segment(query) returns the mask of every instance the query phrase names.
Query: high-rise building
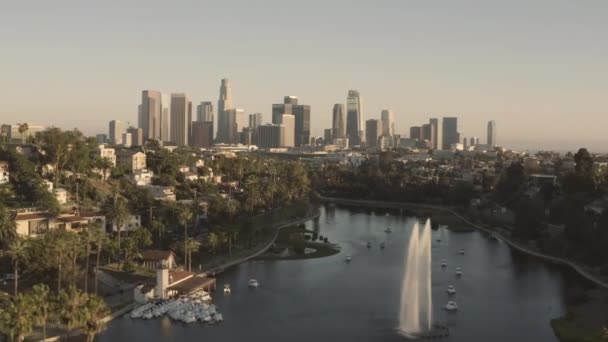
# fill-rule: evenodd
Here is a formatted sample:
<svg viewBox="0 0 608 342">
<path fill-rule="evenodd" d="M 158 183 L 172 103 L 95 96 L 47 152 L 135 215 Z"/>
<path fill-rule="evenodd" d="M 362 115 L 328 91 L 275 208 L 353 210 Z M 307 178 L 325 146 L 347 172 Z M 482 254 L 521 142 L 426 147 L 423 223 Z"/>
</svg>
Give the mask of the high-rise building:
<svg viewBox="0 0 608 342">
<path fill-rule="evenodd" d="M 108 136 L 105 134 L 97 134 L 96 137 L 96 139 L 99 144 L 103 144 L 107 143 L 108 139 Z"/>
<path fill-rule="evenodd" d="M 255 129 L 247 127 L 245 127 L 239 134 L 239 142 L 240 144 L 249 146 L 254 144 L 254 135 L 255 137 L 254 131 Z"/>
<path fill-rule="evenodd" d="M 191 117 L 191 103 L 187 95 L 183 93 L 175 93 L 171 95 L 171 105 L 170 109 L 171 119 L 171 141 L 178 146 L 185 146 L 189 144 L 191 125 L 191 123 L 188 118 Z"/>
<path fill-rule="evenodd" d="M 420 140 L 425 141 L 425 140 L 429 142 L 429 145 L 433 146 L 432 145 L 433 131 L 433 127 L 430 123 L 428 124 L 423 124 L 421 127 L 421 135 Z"/>
<path fill-rule="evenodd" d="M 132 137 L 131 133 L 124 132 L 123 134 L 122 132 L 122 145 L 125 147 L 131 147 L 132 145 Z"/>
<path fill-rule="evenodd" d="M 443 147 L 442 149 L 446 150 L 450 150 L 453 144 L 459 143 L 458 122 L 458 117 L 444 117 L 442 124 L 442 131 L 443 135 L 442 139 Z"/>
<path fill-rule="evenodd" d="M 369 148 L 376 148 L 378 145 L 378 138 L 381 136 L 382 128 L 379 120 L 375 119 L 370 119 L 366 121 L 366 146 Z"/>
<path fill-rule="evenodd" d="M 192 122 L 192 141 L 191 143 L 193 147 L 198 148 L 208 148 L 212 146 L 213 142 L 213 122 L 208 121 L 204 122 L 198 121 Z"/>
<path fill-rule="evenodd" d="M 463 144 L 462 142 L 463 148 L 463 150 L 467 151 L 469 146 L 468 144 L 469 140 L 465 137 L 462 138 Z"/>
<path fill-rule="evenodd" d="M 109 142 L 110 144 L 121 145 L 122 143 L 122 134 L 126 132 L 127 124 L 119 120 L 113 120 L 109 122 Z"/>
<path fill-rule="evenodd" d="M 149 90 L 144 90 L 142 93 L 142 100 L 140 110 L 139 109 L 138 127 L 143 129 L 143 140 L 146 141 L 150 139 L 161 139 L 161 126 L 162 120 L 161 113 L 162 103 L 161 94 L 159 91 Z"/>
<path fill-rule="evenodd" d="M 161 96 L 161 118 L 160 123 L 161 121 L 160 134 L 160 140 L 164 142 L 171 142 L 170 120 L 171 121 L 170 117 L 171 95 L 163 93 Z"/>
<path fill-rule="evenodd" d="M 435 118 L 430 118 L 429 122 L 432 127 L 432 131 L 431 148 L 435 150 L 441 150 L 443 146 L 443 134 L 442 125 L 439 124 L 439 119 Z"/>
<path fill-rule="evenodd" d="M 143 137 L 143 131 L 141 128 L 130 127 L 126 132 L 131 134 L 131 146 L 143 146 L 144 142 Z"/>
<path fill-rule="evenodd" d="M 332 139 L 343 138 L 346 136 L 345 110 L 344 104 L 334 104 L 333 110 L 332 131 Z"/>
<path fill-rule="evenodd" d="M 392 137 L 395 133 L 395 119 L 394 112 L 390 110 L 382 110 L 381 114 L 382 126 L 382 134 L 383 136 Z"/>
<path fill-rule="evenodd" d="M 196 121 L 203 122 L 212 122 L 214 121 L 214 117 L 213 106 L 212 102 L 204 101 L 197 105 L 196 111 L 197 115 Z"/>
<path fill-rule="evenodd" d="M 420 140 L 422 137 L 422 127 L 420 126 L 414 126 L 410 127 L 410 139 L 416 139 Z"/>
<path fill-rule="evenodd" d="M 488 122 L 487 127 L 487 142 L 486 142 L 488 146 L 493 147 L 497 146 L 496 135 L 497 134 L 496 127 L 496 122 L 492 120 Z"/>
<path fill-rule="evenodd" d="M 302 105 L 298 104 L 298 98 L 295 96 L 285 96 L 282 104 L 272 104 L 272 123 L 277 124 L 281 124 L 282 116 L 284 114 L 291 114 L 295 116 L 295 124 L 294 128 L 295 146 L 301 146 L 309 143 L 310 135 L 310 116 L 311 110 L 309 105 Z"/>
<path fill-rule="evenodd" d="M 325 129 L 324 132 L 324 143 L 327 144 L 332 144 L 334 139 L 333 136 L 333 129 Z"/>
<path fill-rule="evenodd" d="M 245 115 L 243 109 L 227 109 L 225 111 L 226 123 L 228 131 L 226 136 L 223 142 L 229 144 L 238 144 L 240 140 L 239 137 L 239 133 L 242 129 L 246 127 L 246 120 Z"/>
<path fill-rule="evenodd" d="M 228 79 L 222 79 L 220 89 L 220 96 L 219 96 L 217 112 L 218 116 L 217 137 L 218 142 L 225 143 L 230 143 L 229 139 L 230 137 L 230 129 L 228 117 L 227 110 L 234 109 L 232 99 L 232 93 L 231 84 Z"/>
<path fill-rule="evenodd" d="M 295 131 L 296 119 L 295 115 L 287 114 L 282 115 L 281 123 L 284 128 L 281 133 L 282 133 L 281 138 L 281 147 L 293 147 L 295 144 Z"/>
<path fill-rule="evenodd" d="M 263 114 L 261 113 L 252 113 L 254 114 L 249 114 L 249 123 L 248 127 L 252 129 L 255 129 L 262 124 Z"/>
<path fill-rule="evenodd" d="M 284 104 L 298 105 L 298 97 L 296 96 L 284 96 Z"/>
<path fill-rule="evenodd" d="M 259 148 L 267 149 L 270 148 L 277 148 L 281 146 L 281 134 L 284 129 L 283 125 L 271 124 L 267 124 L 265 125 L 261 125 L 257 127 L 257 144 Z"/>
<path fill-rule="evenodd" d="M 352 146 L 361 145 L 363 139 L 362 116 L 362 105 L 360 95 L 357 90 L 349 90 L 347 100 L 347 107 L 346 130 L 346 135 L 349 139 L 349 141 Z"/>
</svg>

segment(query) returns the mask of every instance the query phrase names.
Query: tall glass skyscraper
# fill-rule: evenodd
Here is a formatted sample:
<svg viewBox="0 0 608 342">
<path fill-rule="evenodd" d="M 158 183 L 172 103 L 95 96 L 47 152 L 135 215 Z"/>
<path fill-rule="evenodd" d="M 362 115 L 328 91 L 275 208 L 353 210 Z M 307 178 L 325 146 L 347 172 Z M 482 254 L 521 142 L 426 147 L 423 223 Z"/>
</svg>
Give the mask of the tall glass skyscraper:
<svg viewBox="0 0 608 342">
<path fill-rule="evenodd" d="M 139 120 L 138 124 L 139 128 L 142 128 L 143 134 L 143 140 L 146 141 L 149 139 L 161 139 L 161 94 L 159 91 L 149 90 L 144 90 L 142 93 L 142 102 L 140 108 L 138 120 Z"/>
<path fill-rule="evenodd" d="M 346 137 L 345 114 L 345 108 L 344 104 L 335 104 L 333 108 L 332 132 L 331 139 L 337 139 Z"/>
<path fill-rule="evenodd" d="M 496 137 L 496 122 L 492 120 L 488 122 L 487 127 L 487 145 L 491 146 L 492 147 L 497 146 Z"/>
<path fill-rule="evenodd" d="M 232 95 L 231 86 L 229 79 L 222 79 L 221 81 L 220 92 L 217 111 L 218 115 L 217 140 L 222 143 L 231 143 L 227 140 L 229 140 L 230 133 L 229 120 L 227 110 L 233 109 Z"/>
<path fill-rule="evenodd" d="M 459 143 L 458 122 L 457 117 L 443 117 L 443 123 L 442 127 L 443 131 L 443 150 L 450 150 L 452 145 L 452 144 Z"/>
<path fill-rule="evenodd" d="M 346 130 L 346 134 L 349 139 L 350 145 L 354 146 L 362 144 L 363 136 L 363 130 L 361 122 L 362 118 L 361 115 L 362 111 L 362 107 L 360 95 L 357 90 L 349 90 L 347 100 L 347 111 Z"/>
</svg>

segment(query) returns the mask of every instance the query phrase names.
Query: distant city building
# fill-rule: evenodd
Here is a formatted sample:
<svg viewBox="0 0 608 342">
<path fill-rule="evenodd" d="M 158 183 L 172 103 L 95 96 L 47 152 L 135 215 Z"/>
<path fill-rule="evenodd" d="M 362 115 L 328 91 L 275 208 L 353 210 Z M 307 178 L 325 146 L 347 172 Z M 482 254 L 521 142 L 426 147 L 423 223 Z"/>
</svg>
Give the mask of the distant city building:
<svg viewBox="0 0 608 342">
<path fill-rule="evenodd" d="M 366 146 L 369 148 L 378 148 L 378 140 L 381 135 L 382 128 L 379 120 L 375 119 L 370 119 L 366 121 Z"/>
<path fill-rule="evenodd" d="M 230 139 L 231 131 L 230 125 L 228 117 L 228 110 L 233 108 L 231 82 L 227 79 L 222 79 L 220 89 L 220 96 L 219 96 L 217 112 L 218 116 L 217 137 L 218 142 L 223 143 L 231 143 Z M 235 139 L 234 135 L 232 138 Z"/>
<path fill-rule="evenodd" d="M 30 137 L 34 137 L 38 134 L 48 129 L 46 126 L 37 125 L 33 125 L 27 122 L 27 130 L 22 133 L 19 130 L 20 124 L 8 125 L 2 125 L 2 129 L 3 133 L 8 135 L 9 140 L 22 141 L 26 141 Z"/>
<path fill-rule="evenodd" d="M 171 134 L 170 128 L 171 98 L 170 94 L 161 94 L 161 119 L 160 136 L 160 140 L 164 142 L 170 142 L 171 138 L 170 134 Z"/>
<path fill-rule="evenodd" d="M 496 131 L 496 122 L 492 120 L 488 122 L 487 127 L 487 139 L 486 144 L 491 147 L 493 147 L 497 146 L 496 137 L 497 132 Z"/>
<path fill-rule="evenodd" d="M 138 127 L 142 129 L 143 133 L 143 140 L 146 141 L 149 139 L 161 139 L 161 121 L 162 103 L 161 94 L 159 91 L 149 90 L 142 90 L 142 101 L 139 108 Z"/>
<path fill-rule="evenodd" d="M 263 114 L 261 113 L 252 113 L 254 114 L 249 114 L 249 123 L 248 127 L 252 129 L 255 129 L 262 124 Z"/>
<path fill-rule="evenodd" d="M 130 133 L 124 132 L 123 134 L 122 132 L 122 137 L 121 139 L 122 143 L 121 145 L 125 147 L 131 147 L 132 145 L 132 134 Z"/>
<path fill-rule="evenodd" d="M 475 137 L 471 137 L 470 139 L 470 143 L 469 146 L 470 146 L 472 147 L 476 145 L 475 141 Z"/>
<path fill-rule="evenodd" d="M 100 144 L 104 144 L 108 142 L 108 135 L 106 134 L 97 134 L 96 137 L 97 142 Z"/>
<path fill-rule="evenodd" d="M 231 144 L 238 144 L 240 139 L 239 134 L 246 125 L 246 121 L 245 114 L 243 109 L 225 109 L 225 116 L 226 122 L 228 129 L 226 137 L 225 135 L 224 143 Z"/>
<path fill-rule="evenodd" d="M 442 139 L 443 137 L 443 133 L 442 126 L 439 122 L 439 119 L 435 118 L 430 118 L 429 122 L 432 127 L 432 137 L 431 141 L 432 149 L 437 150 L 441 150 L 443 145 Z"/>
<path fill-rule="evenodd" d="M 429 141 L 431 146 L 432 146 L 433 132 L 433 127 L 430 123 L 428 124 L 423 124 L 421 127 L 421 137 L 420 139 L 424 141 L 425 140 Z"/>
<path fill-rule="evenodd" d="M 346 136 L 349 138 L 350 144 L 354 146 L 362 144 L 363 137 L 362 118 L 362 103 L 359 92 L 356 90 L 349 90 L 347 100 L 347 107 L 346 130 Z"/>
<path fill-rule="evenodd" d="M 255 135 L 254 133 L 254 129 L 253 128 L 245 127 L 239 134 L 240 144 L 249 146 L 250 145 L 254 145 L 253 139 Z"/>
<path fill-rule="evenodd" d="M 469 146 L 469 143 L 468 145 L 469 140 L 465 137 L 463 137 L 462 142 L 463 140 L 462 146 L 463 144 L 463 150 L 467 151 Z"/>
<path fill-rule="evenodd" d="M 333 139 L 333 129 L 324 129 L 324 143 L 327 144 L 331 144 Z"/>
<path fill-rule="evenodd" d="M 267 124 L 265 125 L 261 125 L 257 127 L 257 143 L 258 147 L 264 149 L 281 147 L 281 139 L 282 133 L 281 131 L 285 129 L 282 125 L 272 124 Z"/>
<path fill-rule="evenodd" d="M 348 149 L 349 147 L 349 139 L 347 138 L 338 138 L 333 140 L 333 144 L 339 149 Z"/>
<path fill-rule="evenodd" d="M 196 121 L 203 122 L 212 122 L 214 121 L 214 117 L 213 106 L 212 102 L 204 101 L 197 105 L 196 111 L 197 115 L 196 117 Z"/>
<path fill-rule="evenodd" d="M 450 150 L 453 144 L 459 143 L 458 122 L 457 117 L 444 117 L 442 123 L 443 139 L 442 137 L 443 143 L 443 150 Z"/>
<path fill-rule="evenodd" d="M 298 104 L 298 98 L 295 96 L 285 96 L 282 104 L 272 104 L 272 124 L 281 124 L 282 116 L 284 114 L 292 114 L 295 118 L 294 132 L 295 142 L 295 146 L 308 145 L 310 138 L 310 116 L 311 110 L 309 105 L 302 105 Z"/>
<path fill-rule="evenodd" d="M 381 114 L 382 126 L 382 135 L 388 137 L 392 137 L 395 133 L 395 116 L 393 111 L 389 110 L 382 110 Z"/>
<path fill-rule="evenodd" d="M 141 128 L 129 127 L 131 128 L 127 129 L 127 133 L 131 133 L 131 142 L 132 146 L 143 146 L 144 141 L 143 138 L 143 131 Z"/>
<path fill-rule="evenodd" d="M 285 129 L 282 130 L 281 143 L 281 147 L 295 147 L 295 136 L 294 136 L 296 120 L 295 115 L 287 114 L 282 115 L 281 123 Z"/>
<path fill-rule="evenodd" d="M 332 139 L 344 138 L 346 135 L 345 108 L 344 104 L 334 104 L 333 110 L 332 131 Z"/>
<path fill-rule="evenodd" d="M 109 143 L 111 144 L 120 145 L 123 143 L 122 139 L 122 135 L 126 132 L 127 124 L 119 120 L 112 120 L 109 124 Z"/>
<path fill-rule="evenodd" d="M 189 139 L 191 128 L 191 103 L 188 97 L 185 93 L 173 93 L 171 96 L 171 124 L 170 122 L 171 130 L 171 141 L 178 146 L 187 146 L 189 143 Z"/>
<path fill-rule="evenodd" d="M 415 139 L 420 140 L 422 137 L 422 127 L 420 126 L 414 126 L 410 127 L 410 139 Z"/>
<path fill-rule="evenodd" d="M 192 140 L 191 145 L 196 148 L 210 148 L 213 144 L 213 122 L 206 122 L 196 121 L 192 123 Z"/>
</svg>

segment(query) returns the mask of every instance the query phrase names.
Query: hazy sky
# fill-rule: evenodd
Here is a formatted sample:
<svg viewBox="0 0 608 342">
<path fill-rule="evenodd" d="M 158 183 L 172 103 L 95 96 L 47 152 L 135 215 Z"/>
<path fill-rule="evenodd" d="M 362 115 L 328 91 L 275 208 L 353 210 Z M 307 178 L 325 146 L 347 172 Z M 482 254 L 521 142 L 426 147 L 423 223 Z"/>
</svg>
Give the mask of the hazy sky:
<svg viewBox="0 0 608 342">
<path fill-rule="evenodd" d="M 280 102 L 284 95 L 298 95 L 301 103 L 312 105 L 312 131 L 316 136 L 331 125 L 332 104 L 345 102 L 348 89 L 358 89 L 363 99 L 364 119 L 379 118 L 382 108 L 395 110 L 397 133 L 409 133 L 409 126 L 425 123 L 432 116 L 459 116 L 461 136 L 479 136 L 484 142 L 486 122 L 493 118 L 498 124 L 498 143 L 521 148 L 573 148 L 584 145 L 594 150 L 608 150 L 608 1 L 604 0 L 501 0 L 339 1 L 335 0 L 231 1 L 154 1 L 18 0 L 0 4 L 0 122 L 27 122 L 82 129 L 86 133 L 106 132 L 108 119 L 135 121 L 142 88 L 170 92 L 187 92 L 195 103 L 208 99 L 217 104 L 221 77 L 232 79 L 234 103 L 248 113 L 261 112 L 270 120 L 271 104 Z"/>
</svg>

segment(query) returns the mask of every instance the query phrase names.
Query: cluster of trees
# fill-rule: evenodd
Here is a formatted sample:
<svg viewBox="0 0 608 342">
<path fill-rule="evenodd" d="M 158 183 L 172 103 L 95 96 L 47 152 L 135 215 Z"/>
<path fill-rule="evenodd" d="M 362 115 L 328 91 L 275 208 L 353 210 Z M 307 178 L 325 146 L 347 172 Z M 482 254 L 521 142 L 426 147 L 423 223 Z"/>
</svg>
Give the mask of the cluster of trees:
<svg viewBox="0 0 608 342">
<path fill-rule="evenodd" d="M 22 341 L 24 337 L 31 333 L 34 327 L 38 327 L 42 329 L 43 340 L 46 340 L 46 326 L 51 323 L 60 324 L 66 327 L 68 336 L 75 329 L 83 329 L 87 336 L 87 342 L 92 342 L 96 334 L 100 332 L 103 325 L 102 319 L 111 312 L 103 300 L 98 295 L 85 293 L 72 286 L 54 293 L 46 284 L 35 284 L 31 291 L 19 294 L 0 302 L 0 332 L 8 336 L 13 341 Z"/>
</svg>

